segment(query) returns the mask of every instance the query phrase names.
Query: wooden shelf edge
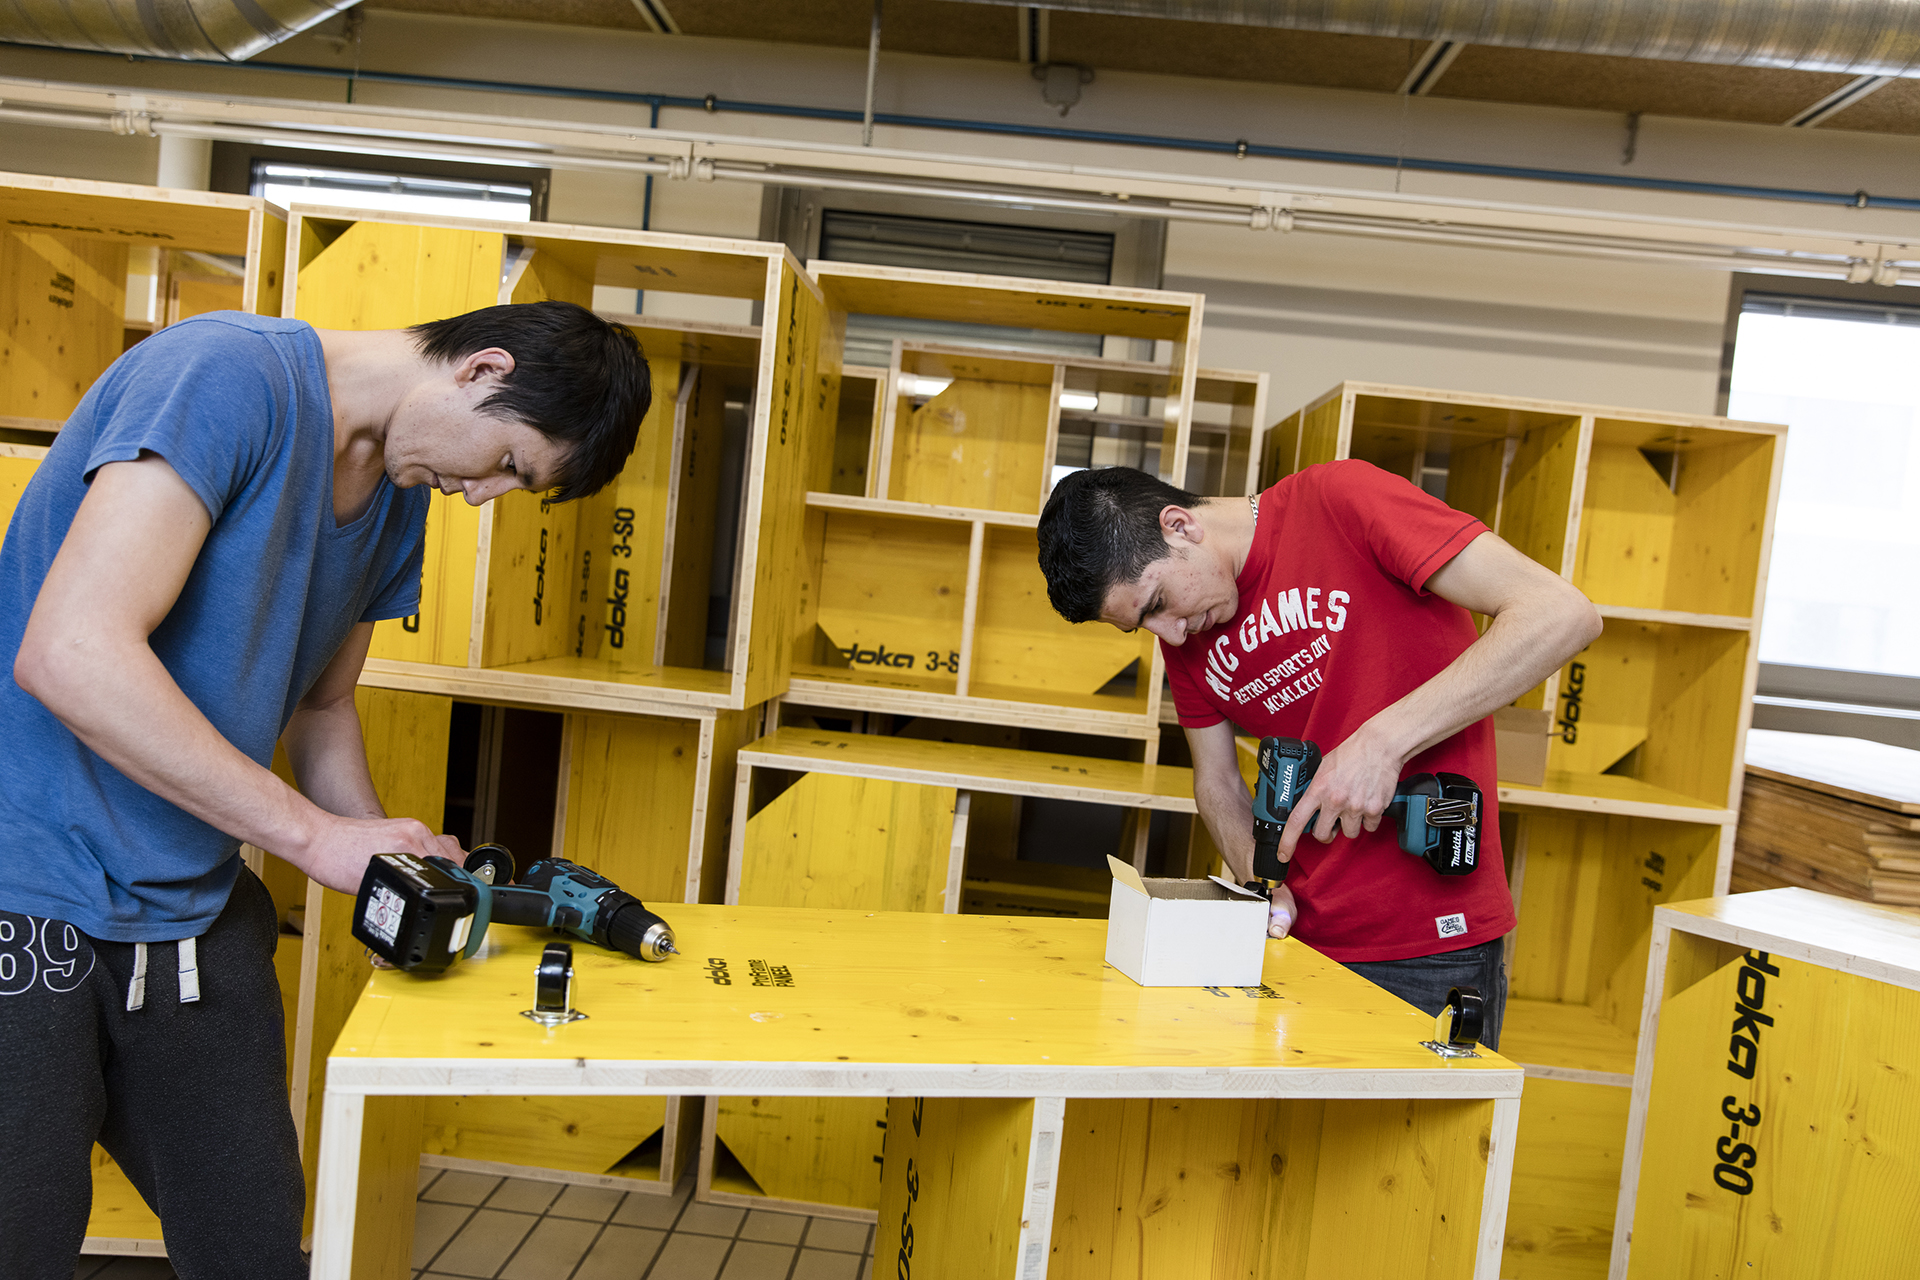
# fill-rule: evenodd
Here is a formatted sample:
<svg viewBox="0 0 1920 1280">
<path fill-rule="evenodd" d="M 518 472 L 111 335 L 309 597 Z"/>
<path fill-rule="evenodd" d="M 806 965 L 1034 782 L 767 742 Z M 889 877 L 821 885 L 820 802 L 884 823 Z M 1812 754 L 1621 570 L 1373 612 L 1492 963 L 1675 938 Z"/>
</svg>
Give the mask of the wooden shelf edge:
<svg viewBox="0 0 1920 1280">
<path fill-rule="evenodd" d="M 1503 808 L 1538 809 L 1649 818 L 1707 825 L 1727 825 L 1736 821 L 1736 812 L 1731 809 L 1668 802 L 1551 791 L 1502 783 L 1498 789 L 1498 801 Z"/>
<path fill-rule="evenodd" d="M 461 668 L 369 658 L 362 669 L 359 684 L 401 691 L 437 694 L 469 700 L 572 710 L 600 711 L 684 719 L 699 718 L 716 711 L 740 709 L 730 696 L 485 669 Z"/>
<path fill-rule="evenodd" d="M 807 507 L 863 514 L 966 523 L 977 521 L 996 526 L 1027 528 L 1036 528 L 1040 516 L 1020 513 L 965 508 L 889 499 L 876 499 L 810 490 L 806 495 Z"/>
<path fill-rule="evenodd" d="M 872 764 L 866 762 L 753 750 L 750 746 L 738 751 L 740 764 L 830 775 L 860 777 L 919 785 L 952 786 L 960 790 L 1111 805 L 1195 814 L 1198 809 L 1190 794 L 1183 799 L 1150 792 L 1110 790 L 1091 786 L 1025 783 L 1008 778 L 946 770 Z"/>
<path fill-rule="evenodd" d="M 1754 628 L 1752 619 L 1744 616 L 1694 613 L 1680 611 L 1597 604 L 1596 607 L 1603 619 L 1610 619 L 1723 630 L 1750 631 Z"/>
<path fill-rule="evenodd" d="M 1056 730 L 1095 736 L 1154 740 L 1161 730 L 1157 720 L 1143 713 L 1135 715 L 1053 706 L 1048 704 L 1004 701 L 893 689 L 795 677 L 790 682 L 786 700 L 792 704 L 828 709 L 878 712 Z"/>
</svg>

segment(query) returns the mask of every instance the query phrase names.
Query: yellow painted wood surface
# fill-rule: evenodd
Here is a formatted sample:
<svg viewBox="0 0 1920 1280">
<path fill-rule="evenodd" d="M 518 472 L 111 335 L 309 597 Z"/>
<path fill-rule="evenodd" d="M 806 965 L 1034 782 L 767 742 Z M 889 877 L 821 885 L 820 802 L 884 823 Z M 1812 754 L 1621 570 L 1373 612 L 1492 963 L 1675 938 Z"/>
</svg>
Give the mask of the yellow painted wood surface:
<svg viewBox="0 0 1920 1280">
<path fill-rule="evenodd" d="M 1320 1165 L 1313 1208 L 1312 1233 L 1302 1277 L 1466 1276 L 1472 1273 L 1492 1116 L 1492 1104 L 1478 1101 L 1413 1099 L 1390 1103 L 1329 1100 L 1320 1141 Z"/>
<path fill-rule="evenodd" d="M 875 1269 L 882 1275 L 908 1274 L 930 1280 L 1014 1280 L 1035 1109 L 1032 1100 L 988 1098 L 894 1098 L 886 1106 L 887 1163 L 874 1242 Z"/>
<path fill-rule="evenodd" d="M 10 446 L 0 453 L 0 537 L 3 537 L 26 487 L 46 450 L 27 446 Z"/>
<path fill-rule="evenodd" d="M 639 1145 L 660 1131 L 669 1101 L 663 1097 L 606 1098 L 516 1096 L 457 1096 L 426 1098 L 422 1150 L 427 1154 L 600 1175 L 609 1173 Z M 588 998 L 583 988 L 578 999 Z"/>
<path fill-rule="evenodd" d="M 122 351 L 128 246 L 44 230 L 0 230 L 0 415 L 65 420 L 93 382 Z"/>
<path fill-rule="evenodd" d="M 165 244 L 240 257 L 248 252 L 249 219 L 265 202 L 244 196 L 16 173 L 0 176 L 0 225 L 33 225 L 88 240 L 127 245 Z"/>
<path fill-rule="evenodd" d="M 92 1148 L 92 1203 L 86 1230 L 87 1237 L 102 1240 L 129 1241 L 161 1241 L 162 1237 L 160 1221 L 119 1166 L 97 1145 Z"/>
<path fill-rule="evenodd" d="M 942 911 L 955 802 L 955 789 L 808 772 L 747 820 L 740 877 L 739 902 L 750 905 L 869 909 L 895 911 Z"/>
<path fill-rule="evenodd" d="M 1607 1274 L 1631 1090 L 1627 1087 L 1528 1077 L 1524 1090 L 1501 1275 L 1512 1280 L 1600 1280 Z M 1511 1053 L 1512 1004 L 1501 1047 Z"/>
<path fill-rule="evenodd" d="M 968 557 L 968 530 L 964 525 L 870 517 L 856 513 L 826 513 L 818 523 L 817 622 L 828 652 L 816 656 L 810 647 L 797 662 L 849 668 L 855 677 L 919 677 L 940 691 L 952 692 L 959 655 Z"/>
<path fill-rule="evenodd" d="M 704 666 L 711 596 L 710 582 L 720 503 L 725 422 L 725 389 L 715 372 L 692 377 L 689 392 L 681 398 L 678 416 L 671 550 L 665 569 L 664 624 L 654 646 L 661 666 L 697 668 Z"/>
<path fill-rule="evenodd" d="M 294 1067 L 296 1113 L 304 1122 L 302 1153 L 309 1189 L 314 1185 L 327 1055 L 355 1006 L 371 970 L 365 946 L 351 936 L 353 897 L 313 884 L 308 895 L 303 938 L 299 1041 L 307 1051 Z M 389 816 L 415 818 L 437 832 L 443 826 L 451 701 L 445 698 L 362 687 L 355 694 L 372 779 Z"/>
<path fill-rule="evenodd" d="M 1570 505 L 1574 502 L 1579 468 L 1580 420 L 1574 417 L 1559 423 L 1528 428 L 1520 437 L 1508 470 L 1498 532 L 1502 538 L 1537 562 L 1559 574 L 1567 567 Z"/>
<path fill-rule="evenodd" d="M 341 225 L 318 214 L 302 217 L 301 263 L 296 284 L 295 315 L 323 329 L 389 329 L 439 319 L 497 303 L 505 238 L 495 233 L 366 221 Z"/>
<path fill-rule="evenodd" d="M 714 767 L 700 758 L 700 721 L 688 719 L 575 713 L 568 715 L 569 744 L 563 856 L 599 871 L 645 902 L 680 902 L 686 895 L 687 865 L 694 834 L 695 794 L 702 770 Z M 708 804 L 730 804 L 731 786 L 709 794 Z"/>
<path fill-rule="evenodd" d="M 1347 415 L 1342 396 L 1337 394 L 1316 407 L 1303 412 L 1298 446 L 1296 471 L 1308 466 L 1346 456 L 1342 451 L 1343 418 Z"/>
<path fill-rule="evenodd" d="M 414 1096 L 379 1096 L 366 1099 L 358 1187 L 352 1273 L 356 1280 L 407 1280 L 411 1275 L 415 1208 L 419 1186 L 419 1158 L 424 1100 Z"/>
<path fill-rule="evenodd" d="M 819 770 L 926 783 L 946 782 L 965 789 L 1193 811 L 1192 771 L 1183 767 L 1084 757 L 896 735 L 852 734 L 787 725 L 743 747 L 753 763 L 804 770 Z"/>
<path fill-rule="evenodd" d="M 279 316 L 283 313 L 285 270 L 289 229 L 284 214 L 268 211 L 264 206 L 250 221 L 248 270 L 243 297 L 243 309 L 259 315 Z"/>
<path fill-rule="evenodd" d="M 944 390 L 908 415 L 894 438 L 893 473 L 885 496 L 902 500 L 1038 514 L 1049 411 L 1049 387 L 1021 383 L 956 379 Z"/>
<path fill-rule="evenodd" d="M 492 501 L 487 517 L 491 523 L 480 658 L 480 666 L 508 666 L 571 654 L 577 638 L 568 625 L 574 616 L 571 598 L 579 530 L 580 507 L 573 503 L 553 503 L 528 491 L 514 491 Z"/>
<path fill-rule="evenodd" d="M 1468 1096 L 1508 1096 L 1515 1068 L 1498 1054 L 1443 1062 L 1418 1043 L 1432 1034 L 1432 1020 L 1293 939 L 1268 943 L 1263 981 L 1279 998 L 1221 997 L 1197 988 L 1142 988 L 1103 964 L 1105 925 L 1102 921 L 991 918 L 925 913 L 679 905 L 672 909 L 683 957 L 654 965 L 595 948 L 575 948 L 575 967 L 583 991 L 598 991 L 588 1018 L 553 1036 L 517 1013 L 531 1003 L 534 962 L 547 935 L 503 925 L 489 931 L 486 955 L 431 981 L 396 972 L 377 972 L 334 1049 L 336 1059 L 462 1059 L 482 1078 L 516 1060 L 756 1063 L 888 1064 L 906 1073 L 919 1065 L 998 1064 L 1032 1069 L 1037 1093 L 1047 1071 L 1089 1066 L 1142 1070 L 1143 1093 L 1152 1073 L 1201 1073 L 1219 1088 L 1222 1072 L 1280 1068 L 1396 1074 L 1400 1088 L 1417 1093 L 1431 1077 Z M 754 961 L 789 971 L 792 986 L 756 984 Z M 708 960 L 724 961 L 732 981 L 717 985 Z"/>
<path fill-rule="evenodd" d="M 341 225 L 309 217 L 300 219 L 301 259 L 292 314 L 320 328 L 357 329 L 398 328 L 462 313 L 497 302 L 504 238 L 498 234 L 369 222 Z M 373 658 L 467 666 L 473 621 L 473 592 L 482 514 L 462 498 L 435 493 L 430 500 L 424 554 L 421 609 L 413 618 L 378 622 L 369 652 Z"/>
<path fill-rule="evenodd" d="M 565 301 L 589 308 L 593 306 L 593 285 L 590 278 L 584 277 L 552 253 L 528 246 L 520 250 L 506 283 L 507 297 L 501 300 L 513 303 L 526 303 L 542 301 Z"/>
<path fill-rule="evenodd" d="M 1263 490 L 1295 471 L 1301 437 L 1303 414 L 1296 412 L 1270 427 L 1267 431 L 1262 449 L 1259 488 Z"/>
<path fill-rule="evenodd" d="M 658 621 L 674 431 L 681 378 L 688 367 L 667 355 L 649 360 L 654 396 L 630 457 L 611 485 L 579 505 L 581 560 L 575 571 L 580 595 L 574 652 L 582 658 L 597 658 L 611 667 L 652 667 Z"/>
<path fill-rule="evenodd" d="M 1131 636 L 1100 623 L 1068 624 L 1048 601 L 1045 578 L 1038 568 L 1036 535 L 1027 529 L 993 528 L 987 529 L 974 645 L 973 678 L 978 693 L 994 690 L 1016 691 L 1011 696 L 1047 702 L 1053 694 L 1092 696 L 1134 661 L 1148 668 L 1153 662 L 1152 637 L 1143 631 Z M 1130 687 L 1124 696 L 1128 710 L 1145 711 L 1145 692 Z"/>
<path fill-rule="evenodd" d="M 809 772 L 747 820 L 739 879 L 739 901 L 746 905 L 940 912 L 944 906 L 955 798 L 955 790 Z M 879 1202 L 878 1166 L 884 1103 L 870 1099 L 750 1099 L 720 1098 L 715 1131 L 760 1187 L 775 1198 L 871 1209 Z"/>
<path fill-rule="evenodd" d="M 1502 1055 L 1524 1064 L 1612 1074 L 1630 1078 L 1635 1066 L 1636 1035 L 1597 1014 L 1585 1004 L 1509 996 L 1501 1032 Z"/>
<path fill-rule="evenodd" d="M 803 531 L 806 525 L 805 493 L 816 441 L 831 436 L 836 411 L 838 352 L 832 361 L 822 361 L 821 338 L 830 328 L 824 302 L 790 259 L 768 264 L 767 313 L 775 317 L 764 338 L 772 347 L 771 360 L 763 360 L 753 428 L 749 438 L 744 503 L 746 536 L 738 578 L 740 594 L 730 667 L 736 676 L 743 706 L 754 706 L 786 692 L 794 659 L 791 642 L 802 606 Z"/>
<path fill-rule="evenodd" d="M 1654 905 L 1687 900 L 1711 891 L 1721 827 L 1613 816 L 1592 818 L 1535 813 L 1525 816 L 1527 860 L 1511 962 L 1511 997 L 1583 1005 L 1626 1035 L 1637 1035 Z M 1593 1064 L 1582 1069 L 1619 1070 L 1617 1065 Z"/>
<path fill-rule="evenodd" d="M 1913 1031 L 1920 1022 L 1920 992 L 1777 956 L 1768 961 L 1779 974 L 1749 973 L 1743 992 L 1772 1020 L 1760 1030 L 1752 1079 L 1729 1070 L 1729 1040 L 1746 961 L 1737 959 L 1666 999 L 1661 1012 L 1633 1228 L 1629 1276 L 1893 1276 L 1906 1274 L 1920 1245 L 1920 1219 L 1910 1211 L 1920 1183 L 1920 1113 L 1912 1083 L 1920 1058 Z M 1716 1165 L 1731 1163 L 1753 1180 L 1744 1196 L 1715 1181 Z M 1676 948 L 1701 945 L 1684 935 L 1675 935 Z"/>
</svg>

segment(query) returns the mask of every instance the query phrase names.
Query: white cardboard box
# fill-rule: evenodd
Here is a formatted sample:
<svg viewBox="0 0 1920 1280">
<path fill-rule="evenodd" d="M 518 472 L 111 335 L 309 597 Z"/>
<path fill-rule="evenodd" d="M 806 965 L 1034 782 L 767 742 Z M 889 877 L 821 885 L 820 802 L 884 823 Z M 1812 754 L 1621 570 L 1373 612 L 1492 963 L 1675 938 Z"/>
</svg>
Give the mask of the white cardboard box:
<svg viewBox="0 0 1920 1280">
<path fill-rule="evenodd" d="M 1266 946 L 1269 911 L 1267 900 L 1221 880 L 1143 879 L 1133 867 L 1109 856 L 1113 879 L 1105 961 L 1143 986 L 1260 986 Z"/>
</svg>

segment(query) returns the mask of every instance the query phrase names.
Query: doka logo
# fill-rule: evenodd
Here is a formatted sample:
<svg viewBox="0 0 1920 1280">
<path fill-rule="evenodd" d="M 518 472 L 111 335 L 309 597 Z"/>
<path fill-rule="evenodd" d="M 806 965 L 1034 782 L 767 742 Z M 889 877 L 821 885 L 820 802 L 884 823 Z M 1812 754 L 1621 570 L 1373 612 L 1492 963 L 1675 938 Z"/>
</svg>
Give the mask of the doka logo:
<svg viewBox="0 0 1920 1280">
<path fill-rule="evenodd" d="M 839 651 L 841 656 L 851 664 L 912 668 L 915 664 L 914 654 L 902 652 L 889 652 L 882 643 L 877 649 L 862 649 L 857 645 Z"/>
<path fill-rule="evenodd" d="M 1563 742 L 1570 745 L 1575 744 L 1577 740 L 1584 686 L 1584 663 L 1574 662 L 1569 665 L 1566 683 L 1560 697 L 1562 708 L 1557 725 Z"/>
</svg>

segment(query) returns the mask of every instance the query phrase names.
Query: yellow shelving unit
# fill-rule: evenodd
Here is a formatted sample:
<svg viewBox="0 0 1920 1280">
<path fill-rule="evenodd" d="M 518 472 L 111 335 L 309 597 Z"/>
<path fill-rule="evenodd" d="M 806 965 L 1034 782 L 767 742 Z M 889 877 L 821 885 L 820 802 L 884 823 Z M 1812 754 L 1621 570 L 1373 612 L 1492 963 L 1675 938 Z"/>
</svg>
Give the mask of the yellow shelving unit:
<svg viewBox="0 0 1920 1280">
<path fill-rule="evenodd" d="M 1502 1274 L 1524 1280 L 1572 1280 L 1606 1273 L 1654 906 L 1725 891 L 1731 867 L 1743 748 L 1757 668 L 1756 640 L 1786 428 L 1727 419 L 1347 382 L 1271 427 L 1264 453 L 1263 484 L 1319 462 L 1357 457 L 1407 478 L 1478 518 L 1521 551 L 1580 587 L 1601 611 L 1603 635 L 1517 705 L 1554 711 L 1545 782 L 1539 787 L 1499 784 L 1519 926 L 1509 941 L 1510 996 L 1501 1049 L 1528 1072 Z"/>
</svg>

